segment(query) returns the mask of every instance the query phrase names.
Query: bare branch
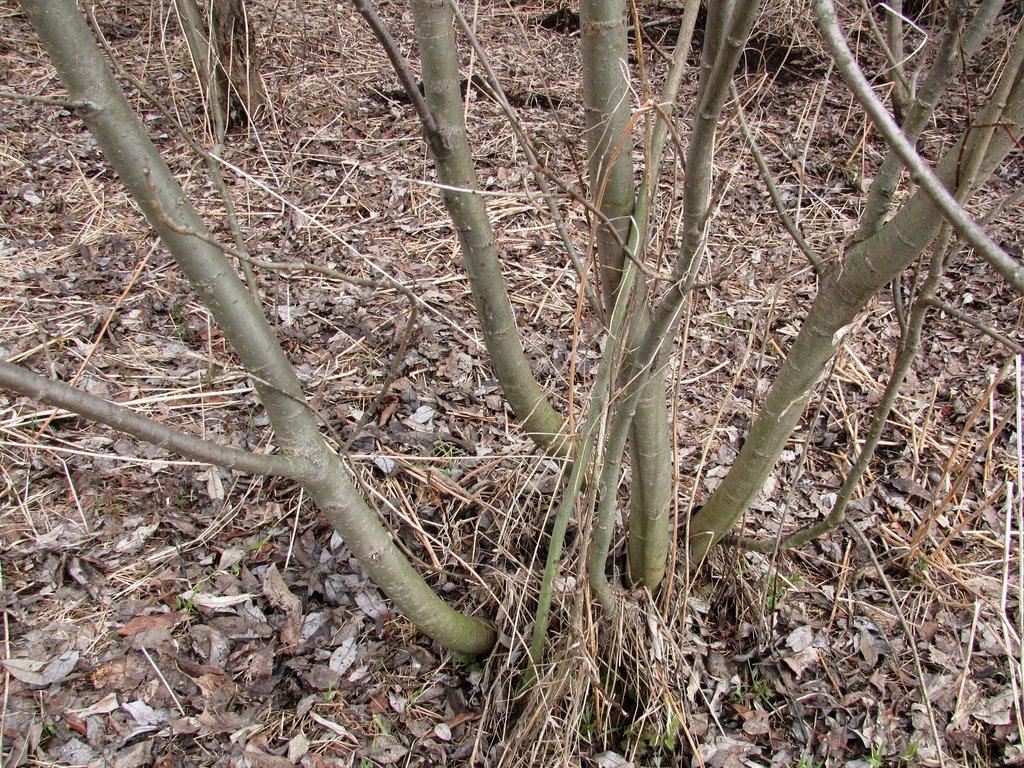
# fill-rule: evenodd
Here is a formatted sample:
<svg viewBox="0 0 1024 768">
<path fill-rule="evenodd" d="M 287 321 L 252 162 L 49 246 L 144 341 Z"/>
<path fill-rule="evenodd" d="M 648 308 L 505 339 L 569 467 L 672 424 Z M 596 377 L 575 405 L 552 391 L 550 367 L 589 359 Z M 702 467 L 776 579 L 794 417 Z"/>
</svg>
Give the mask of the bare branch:
<svg viewBox="0 0 1024 768">
<path fill-rule="evenodd" d="M 831 0 L 815 0 L 814 6 L 818 30 L 834 58 L 839 69 L 855 97 L 865 110 L 878 130 L 905 164 L 913 179 L 925 192 L 961 237 L 966 241 L 1018 291 L 1024 294 L 1024 266 L 1007 254 L 962 207 L 917 152 L 875 94 L 846 44 Z"/>
<path fill-rule="evenodd" d="M 354 6 L 366 22 L 386 53 L 399 80 L 406 94 L 413 106 L 426 132 L 434 140 L 438 139 L 438 126 L 424 97 L 417 84 L 407 61 L 400 51 L 396 42 L 368 0 L 353 0 Z"/>
<path fill-rule="evenodd" d="M 750 149 L 762 179 L 766 186 L 775 207 L 785 227 L 818 274 L 822 274 L 822 263 L 819 257 L 810 246 L 786 209 L 772 174 L 768 167 L 763 154 L 746 120 L 740 99 L 734 84 L 729 84 L 733 99 L 737 102 L 737 115 L 741 131 Z"/>
<path fill-rule="evenodd" d="M 1001 333 L 991 326 L 981 321 L 943 301 L 933 297 L 924 298 L 925 303 L 982 332 L 994 340 L 1006 347 L 1015 354 L 1024 355 L 1024 347 Z"/>
<path fill-rule="evenodd" d="M 69 100 L 58 97 L 39 96 L 28 94 L 23 94 L 6 90 L 0 90 L 0 99 L 16 100 L 31 103 L 35 103 L 67 109 L 83 109 L 89 106 L 87 102 Z"/>
<path fill-rule="evenodd" d="M 0 362 L 0 385 L 33 399 L 100 423 L 154 445 L 159 448 L 172 451 L 197 461 L 258 475 L 275 475 L 301 480 L 308 470 L 304 461 L 285 455 L 262 455 L 195 437 L 138 414 L 125 407 L 114 404 L 69 386 L 63 382 L 55 381 L 8 362 Z"/>
<path fill-rule="evenodd" d="M 527 159 L 542 197 L 568 256 L 583 287 L 585 296 L 591 308 L 599 317 L 603 317 L 604 310 L 591 282 L 586 279 L 585 265 L 571 238 L 554 196 L 549 189 L 544 173 L 540 169 L 541 163 L 533 143 L 527 134 L 519 117 L 509 101 L 500 80 L 491 65 L 487 54 L 455 0 L 449 0 L 449 5 L 460 28 L 472 47 L 487 79 L 488 94 L 498 105 L 505 114 Z"/>
</svg>

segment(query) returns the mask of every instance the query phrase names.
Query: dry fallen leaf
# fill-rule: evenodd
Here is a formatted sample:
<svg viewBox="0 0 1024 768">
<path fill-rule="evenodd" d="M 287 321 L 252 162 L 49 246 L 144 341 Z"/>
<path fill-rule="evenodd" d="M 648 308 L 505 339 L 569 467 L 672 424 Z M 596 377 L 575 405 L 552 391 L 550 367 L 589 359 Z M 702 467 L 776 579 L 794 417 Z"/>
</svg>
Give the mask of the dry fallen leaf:
<svg viewBox="0 0 1024 768">
<path fill-rule="evenodd" d="M 287 757 L 291 762 L 296 763 L 304 757 L 309 752 L 309 741 L 301 731 L 289 740 L 288 744 Z"/>
<path fill-rule="evenodd" d="M 187 591 L 180 594 L 181 599 L 205 610 L 217 611 L 226 609 L 244 603 L 253 596 L 248 593 L 236 595 L 216 595 L 209 593 Z"/>
<path fill-rule="evenodd" d="M 276 565 L 272 563 L 266 571 L 262 586 L 265 595 L 272 606 L 290 615 L 301 613 L 301 600 L 291 592 L 285 583 Z"/>
<path fill-rule="evenodd" d="M 79 651 L 72 650 L 64 653 L 54 659 L 46 660 L 20 659 L 16 658 L 0 660 L 0 665 L 4 666 L 11 675 L 22 682 L 35 687 L 45 687 L 65 678 L 72 672 L 79 658 Z"/>
<path fill-rule="evenodd" d="M 156 629 L 169 629 L 175 627 L 187 617 L 186 612 L 175 611 L 165 613 L 149 614 L 135 617 L 116 630 L 117 634 L 127 637 L 132 637 L 142 632 L 146 632 Z"/>
<path fill-rule="evenodd" d="M 340 645 L 333 651 L 329 661 L 329 667 L 341 676 L 350 668 L 357 658 L 357 646 L 355 638 L 351 638 L 342 641 Z"/>
</svg>

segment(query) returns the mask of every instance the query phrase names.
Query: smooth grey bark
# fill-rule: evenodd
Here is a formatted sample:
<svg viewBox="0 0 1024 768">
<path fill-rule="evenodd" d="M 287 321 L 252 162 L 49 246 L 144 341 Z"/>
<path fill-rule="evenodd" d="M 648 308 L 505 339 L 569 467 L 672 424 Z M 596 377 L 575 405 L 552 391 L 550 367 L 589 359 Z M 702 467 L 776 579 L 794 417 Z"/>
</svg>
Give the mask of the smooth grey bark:
<svg viewBox="0 0 1024 768">
<path fill-rule="evenodd" d="M 248 119 L 252 120 L 260 116 L 266 106 L 267 96 L 264 83 L 260 72 L 255 47 L 255 36 L 243 0 L 211 0 L 211 17 L 218 64 L 217 70 L 222 82 L 221 88 L 225 92 L 234 91 Z"/>
<path fill-rule="evenodd" d="M 216 142 L 221 142 L 226 132 L 229 105 L 227 80 L 218 71 L 218 56 L 211 38 L 203 21 L 203 15 L 196 0 L 173 0 L 205 100 L 207 113 Z"/>
<path fill-rule="evenodd" d="M 628 77 L 627 4 L 621 0 L 582 0 L 580 4 L 582 75 L 591 200 L 606 218 L 595 223 L 595 238 L 601 290 L 606 314 L 610 315 L 617 300 L 627 257 L 643 261 L 647 237 L 646 226 L 637 223 L 637 215 L 646 218 L 646 202 L 634 197 L 630 94 Z M 672 494 L 672 465 L 666 391 L 663 378 L 649 377 L 638 398 L 628 405 L 626 418 L 615 417 L 623 432 L 610 434 L 609 455 L 614 466 L 607 464 L 601 469 L 599 521 L 591 548 L 592 583 L 607 608 L 612 602 L 603 571 L 611 535 L 621 462 L 627 432 L 630 436 L 633 480 L 630 487 L 629 541 L 631 580 L 654 589 L 661 581 L 668 549 L 667 534 L 668 508 Z M 644 286 L 637 280 L 635 312 L 645 317 Z M 626 365 L 618 379 L 624 384 L 629 371 Z"/>
<path fill-rule="evenodd" d="M 602 296 L 606 312 L 610 313 L 614 305 L 626 255 L 623 246 L 629 236 L 630 218 L 634 204 L 633 162 L 632 158 L 633 142 L 630 127 L 630 101 L 626 23 L 627 4 L 623 0 L 580 0 L 582 76 L 588 158 L 590 197 L 607 218 L 608 224 L 596 221 L 596 237 Z"/>
<path fill-rule="evenodd" d="M 283 453 L 304 464 L 301 483 L 381 589 L 419 629 L 447 647 L 467 653 L 487 653 L 497 638 L 493 628 L 482 620 L 460 614 L 442 601 L 410 564 L 348 478 L 347 470 L 323 439 L 292 368 L 261 311 L 221 251 L 205 240 L 180 231 L 210 234 L 157 151 L 105 63 L 88 26 L 73 0 L 23 0 L 22 6 L 57 69 L 72 99 L 85 105 L 78 110 L 104 154 L 231 343 L 243 366 L 253 377 L 255 388 L 270 418 Z M 163 223 L 170 218 L 174 229 Z"/>
<path fill-rule="evenodd" d="M 660 364 L 651 374 L 650 380 L 641 390 L 631 425 L 630 443 L 632 478 L 630 486 L 630 507 L 627 528 L 627 569 L 630 583 L 655 590 L 664 577 L 670 546 L 670 509 L 675 492 L 672 447 L 672 435 L 664 371 Z M 637 245 L 647 243 L 651 200 L 660 177 L 662 160 L 669 132 L 669 120 L 675 117 L 674 106 L 686 67 L 700 0 L 690 0 L 685 8 L 675 46 L 673 58 L 661 96 L 661 106 L 646 152 L 644 176 L 636 197 L 628 246 L 636 253 Z M 634 350 L 649 329 L 648 293 L 644 290 L 637 295 L 638 316 L 631 333 L 630 350 Z M 626 359 L 629 369 L 623 379 L 628 382 L 636 372 L 636 355 L 629 351 Z"/>
<path fill-rule="evenodd" d="M 629 488 L 629 514 L 627 526 L 627 559 L 628 577 L 631 584 L 655 590 L 664 578 L 670 545 L 669 535 L 670 511 L 674 490 L 672 436 L 665 379 L 664 375 L 655 375 L 642 387 L 630 426 L 631 481 Z"/>
<path fill-rule="evenodd" d="M 211 121 L 216 143 L 222 142 L 231 116 L 231 92 L 237 96 L 237 103 L 244 109 L 247 119 L 255 118 L 265 107 L 267 97 L 264 84 L 258 69 L 254 48 L 254 37 L 242 0 L 210 0 L 207 22 L 196 0 L 174 0 L 195 68 L 206 99 L 207 112 Z"/>
<path fill-rule="evenodd" d="M 491 65 L 487 53 L 480 44 L 471 25 L 459 8 L 456 0 L 448 0 L 459 28 L 470 44 L 484 73 L 491 96 L 508 118 L 512 129 L 531 169 L 532 175 L 569 259 L 581 283 L 587 302 L 598 317 L 604 319 L 605 314 L 596 293 L 594 283 L 585 279 L 585 266 L 578 250 L 572 240 L 556 199 L 545 176 L 537 150 L 510 102 L 498 77 Z"/>
<path fill-rule="evenodd" d="M 652 321 L 648 315 L 646 285 L 638 283 L 632 298 L 635 303 L 621 377 L 622 389 L 616 403 L 600 475 L 601 498 L 588 560 L 588 576 L 592 590 L 606 610 L 613 610 L 614 598 L 605 571 L 615 520 L 615 494 L 628 428 L 634 437 L 634 471 L 627 547 L 631 580 L 653 589 L 662 579 L 668 552 L 668 510 L 672 495 L 671 436 L 667 428 L 667 409 L 661 410 L 653 400 L 654 393 L 664 393 L 664 368 L 670 346 L 670 335 L 689 289 L 682 291 L 676 283 L 667 294 L 680 302 L 663 330 L 652 332 Z M 687 174 L 684 181 L 684 243 L 673 273 L 691 282 L 703 248 L 711 183 L 711 167 L 717 123 L 728 92 L 728 85 L 756 14 L 757 1 L 749 1 L 716 5 L 709 17 L 709 30 L 705 51 L 698 93 L 713 95 L 699 99 L 694 119 L 695 127 L 688 153 Z M 653 177 L 647 175 L 636 200 L 629 246 L 634 254 L 644 240 Z M 655 131 L 648 173 L 655 171 L 666 134 Z M 625 274 L 632 275 L 638 267 L 631 258 Z M 678 72 L 669 77 L 669 90 Z"/>
<path fill-rule="evenodd" d="M 704 248 L 709 207 L 717 127 L 729 90 L 728 86 L 735 71 L 760 6 L 759 0 L 735 0 L 728 2 L 710 4 L 701 67 L 702 71 L 694 114 L 694 122 L 687 149 L 683 196 L 683 240 L 671 272 L 670 284 L 652 314 L 650 325 L 636 353 L 637 364 L 640 370 L 659 367 L 661 354 L 672 337 L 695 279 Z"/>
<path fill-rule="evenodd" d="M 769 392 L 729 473 L 697 515 L 691 519 L 689 537 L 691 559 L 700 563 L 711 546 L 718 542 L 756 499 L 804 410 L 813 389 L 845 337 L 876 292 L 919 257 L 938 236 L 945 221 L 944 210 L 930 189 L 921 188 L 905 203 L 898 213 L 872 236 L 852 244 L 825 280 Z M 957 171 L 963 158 L 980 157 L 974 185 L 983 183 L 1017 142 L 1007 131 L 971 131 L 943 157 L 935 175 L 965 200 L 971 188 L 955 188 L 957 180 L 967 184 L 970 179 L 959 179 Z M 1021 39 L 1017 39 L 1011 61 L 996 90 L 996 96 L 982 117 L 982 125 L 995 126 L 998 122 L 1019 125 L 1024 119 L 1024 83 L 1021 78 Z"/>
<path fill-rule="evenodd" d="M 552 407 L 545 392 L 532 373 L 523 349 L 502 273 L 493 230 L 482 196 L 478 192 L 477 180 L 467 137 L 460 86 L 459 66 L 451 10 L 446 0 L 412 0 L 411 5 L 421 58 L 425 99 L 435 130 L 426 130 L 428 143 L 435 162 L 443 201 L 457 231 L 478 317 L 493 367 L 515 416 L 536 443 L 555 454 L 567 454 L 570 442 L 562 417 Z"/>
<path fill-rule="evenodd" d="M 634 324 L 628 353 L 627 388 L 610 431 L 611 440 L 605 462 L 616 463 L 621 439 L 617 432 L 631 416 L 635 425 L 646 426 L 652 417 L 661 423 L 665 444 L 659 444 L 651 436 L 637 437 L 639 430 L 634 428 L 634 495 L 640 483 L 652 481 L 648 498 L 644 487 L 631 505 L 628 544 L 630 578 L 653 589 L 662 578 L 668 551 L 668 510 L 672 492 L 670 442 L 671 436 L 667 428 L 667 409 L 659 414 L 652 402 L 644 403 L 650 410 L 640 411 L 636 404 L 650 398 L 652 391 L 664 391 L 664 369 L 671 340 L 697 272 L 703 252 L 708 217 L 716 134 L 721 113 L 728 95 L 728 87 L 753 24 L 759 5 L 758 0 L 740 0 L 713 5 L 709 10 L 698 95 L 686 160 L 682 246 L 673 267 L 671 283 L 653 315 L 648 318 L 645 303 Z M 593 589 L 606 606 L 610 601 L 604 570 L 614 509 L 601 507 L 587 568 Z M 643 187 L 633 221 L 646 225 L 647 198 Z M 611 484 L 610 470 L 601 480 L 606 487 Z M 658 460 L 648 463 L 647 451 Z"/>
</svg>

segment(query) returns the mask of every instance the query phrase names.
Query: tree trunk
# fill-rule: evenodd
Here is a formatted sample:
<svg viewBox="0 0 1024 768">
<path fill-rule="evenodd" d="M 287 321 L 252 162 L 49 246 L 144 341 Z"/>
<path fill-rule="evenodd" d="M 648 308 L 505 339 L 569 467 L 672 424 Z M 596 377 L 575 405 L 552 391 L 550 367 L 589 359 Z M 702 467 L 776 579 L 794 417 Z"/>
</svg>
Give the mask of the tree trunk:
<svg viewBox="0 0 1024 768">
<path fill-rule="evenodd" d="M 221 251 L 206 240 L 187 233 L 210 234 L 158 152 L 107 67 L 91 33 L 74 0 L 23 0 L 22 5 L 57 69 L 72 100 L 83 105 L 78 111 L 105 155 L 231 343 L 246 370 L 254 376 L 254 386 L 270 418 L 283 452 L 303 462 L 302 484 L 382 590 L 419 629 L 447 647 L 470 653 L 487 653 L 495 641 L 494 629 L 482 620 L 461 614 L 446 605 L 415 571 L 348 478 L 347 470 L 321 437 L 314 415 L 306 404 L 296 375 L 261 311 Z"/>
</svg>

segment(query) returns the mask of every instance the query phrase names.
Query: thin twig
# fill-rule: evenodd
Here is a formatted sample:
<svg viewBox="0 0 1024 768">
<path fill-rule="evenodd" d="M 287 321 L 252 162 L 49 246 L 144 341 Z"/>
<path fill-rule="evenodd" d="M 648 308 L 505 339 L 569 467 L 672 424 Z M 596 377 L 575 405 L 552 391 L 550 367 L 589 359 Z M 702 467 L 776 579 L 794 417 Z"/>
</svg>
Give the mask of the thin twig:
<svg viewBox="0 0 1024 768">
<path fill-rule="evenodd" d="M 16 100 L 21 101 L 59 107 L 71 110 L 74 109 L 87 109 L 91 106 L 88 102 L 80 101 L 71 101 L 58 97 L 40 96 L 9 91 L 4 89 L 0 91 L 0 99 Z"/>
<path fill-rule="evenodd" d="M 406 94 L 414 108 L 427 134 L 432 137 L 438 137 L 438 127 L 427 103 L 417 84 L 408 64 L 390 33 L 368 0 L 352 0 L 356 9 L 366 22 L 386 53 L 399 80 Z"/>
<path fill-rule="evenodd" d="M 186 713 L 178 697 L 170 685 L 157 665 L 144 646 L 140 646 L 139 649 L 153 669 L 158 678 L 169 694 L 171 698 L 181 715 L 184 717 Z"/>
<path fill-rule="evenodd" d="M 737 103 L 738 124 L 752 154 L 762 179 L 766 186 L 773 203 L 785 227 L 799 248 L 811 263 L 816 273 L 822 274 L 823 266 L 821 260 L 806 240 L 803 234 L 787 211 L 773 176 L 767 165 L 763 154 L 746 120 L 739 95 L 734 84 L 730 82 L 730 89 L 732 97 Z"/>
<path fill-rule="evenodd" d="M 868 540 L 855 524 L 851 523 L 847 526 L 861 545 L 865 549 L 873 564 L 890 600 L 913 657 L 917 679 L 922 699 L 922 703 L 927 713 L 932 734 L 939 761 L 940 766 L 945 766 L 945 758 L 931 701 L 931 694 L 927 687 L 915 636 L 912 629 L 904 615 L 894 590 Z"/>
<path fill-rule="evenodd" d="M 891 74 L 894 79 L 893 83 L 895 90 L 892 98 L 902 111 L 913 97 L 913 85 L 907 78 L 903 66 L 905 62 L 910 60 L 920 51 L 921 45 L 914 53 L 904 58 L 898 58 L 882 32 L 879 28 L 867 0 L 861 0 L 863 15 L 867 20 L 871 34 L 882 53 L 889 67 L 887 74 Z M 881 6 L 891 19 L 896 15 L 891 7 L 882 2 Z M 928 36 L 915 23 L 913 26 L 923 35 L 926 43 Z M 899 13 L 898 19 L 910 21 L 904 16 Z"/>
<path fill-rule="evenodd" d="M 257 454 L 190 435 L 138 414 L 128 408 L 108 402 L 59 381 L 55 381 L 8 362 L 0 362 L 0 385 L 31 398 L 110 427 L 166 450 L 171 450 L 191 459 L 214 465 L 258 475 L 276 475 L 298 479 L 305 475 L 304 463 L 293 457 L 274 454 Z"/>
<path fill-rule="evenodd" d="M 922 300 L 927 304 L 942 311 L 960 321 L 971 326 L 984 333 L 1016 354 L 1024 354 L 1024 347 L 1001 333 L 989 325 L 934 297 L 929 297 Z"/>
</svg>

